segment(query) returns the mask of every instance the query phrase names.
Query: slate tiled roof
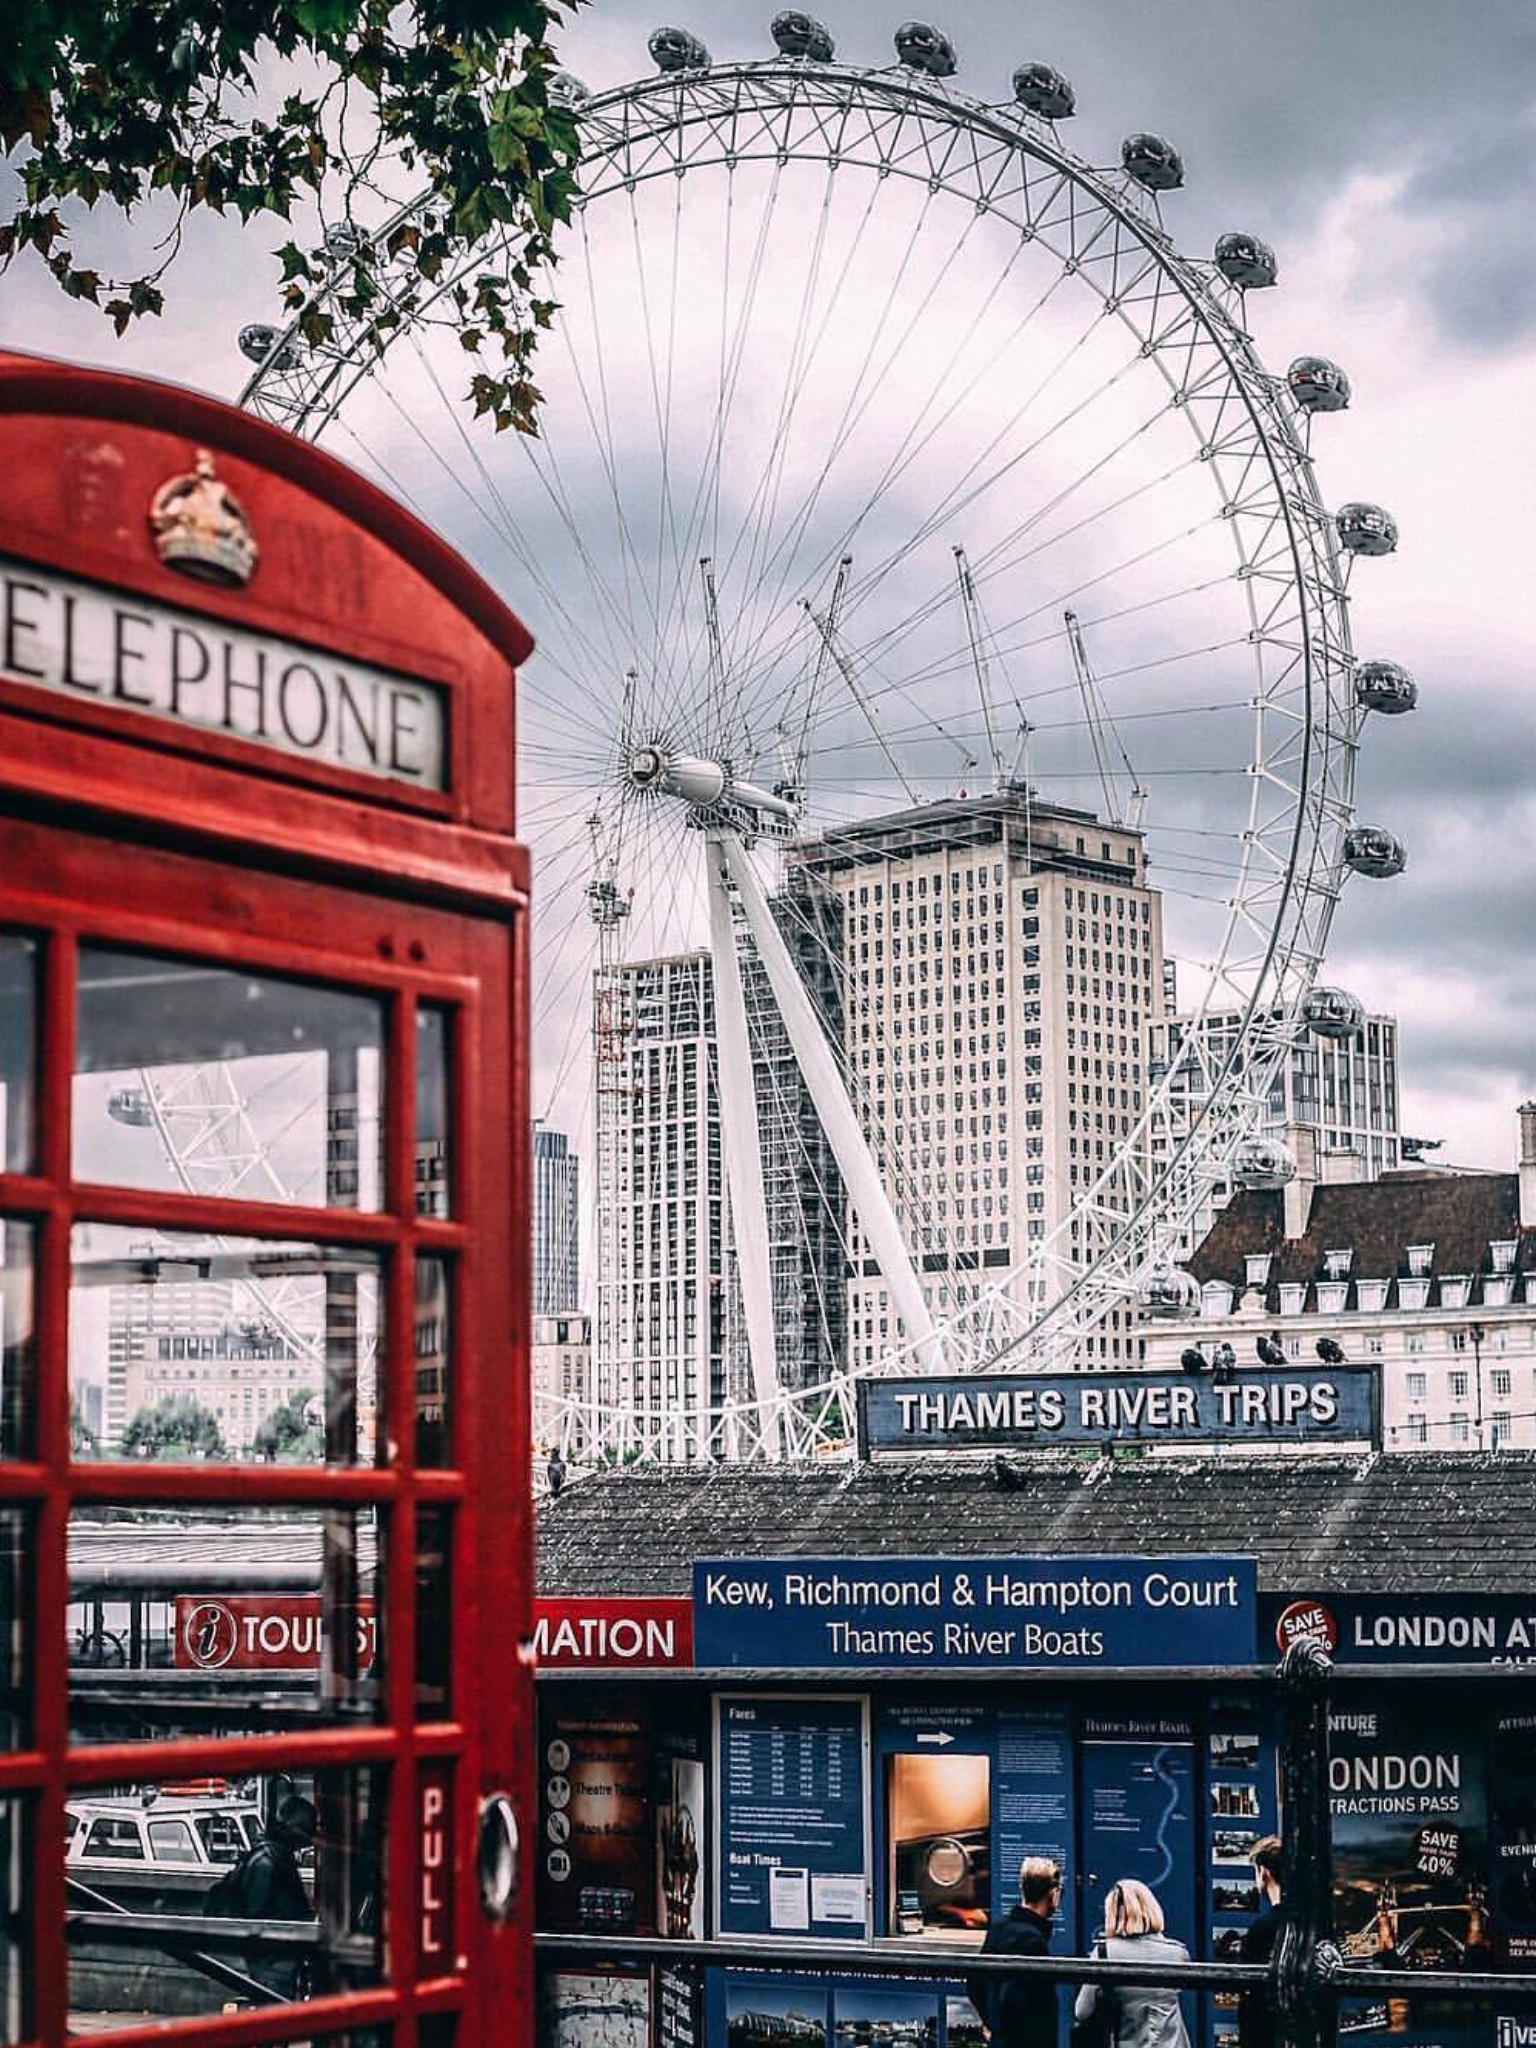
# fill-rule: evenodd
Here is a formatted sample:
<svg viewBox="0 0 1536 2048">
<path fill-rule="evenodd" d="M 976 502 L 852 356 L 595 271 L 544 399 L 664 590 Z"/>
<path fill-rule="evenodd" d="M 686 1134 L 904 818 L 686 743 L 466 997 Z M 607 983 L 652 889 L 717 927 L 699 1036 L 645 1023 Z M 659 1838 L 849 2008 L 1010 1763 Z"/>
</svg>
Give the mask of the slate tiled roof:
<svg viewBox="0 0 1536 2048">
<path fill-rule="evenodd" d="M 539 1587 L 544 1594 L 687 1594 L 692 1559 L 704 1557 L 1225 1553 L 1257 1556 L 1262 1591 L 1536 1591 L 1536 1452 L 1494 1456 L 1445 1454 L 1118 1460 L 1091 1464 L 1060 1459 L 1017 1461 L 1018 1489 L 1000 1487 L 989 1459 L 942 1457 L 834 1467 L 632 1468 L 578 1480 L 540 1510 Z"/>
<path fill-rule="evenodd" d="M 1315 1309 L 1314 1282 L 1323 1277 L 1325 1252 L 1352 1248 L 1350 1309 L 1357 1307 L 1354 1284 L 1362 1279 L 1391 1281 L 1385 1307 L 1400 1307 L 1397 1280 L 1408 1273 L 1407 1247 L 1433 1245 L 1430 1271 L 1435 1280 L 1426 1306 L 1439 1306 L 1439 1281 L 1448 1277 L 1479 1278 L 1492 1272 L 1491 1243 L 1515 1241 L 1513 1302 L 1523 1299 L 1523 1275 L 1536 1273 L 1536 1229 L 1520 1229 L 1518 1175 L 1511 1173 L 1396 1173 L 1368 1182 L 1316 1186 L 1312 1194 L 1306 1231 L 1301 1238 L 1285 1240 L 1282 1192 L 1241 1191 L 1233 1197 L 1188 1263 L 1199 1281 L 1223 1280 L 1243 1294 L 1248 1255 L 1273 1254 L 1264 1306 L 1272 1314 L 1278 1311 L 1278 1287 L 1283 1283 L 1306 1286 L 1305 1310 Z M 1481 1301 L 1481 1289 L 1473 1287 L 1471 1301 Z"/>
</svg>

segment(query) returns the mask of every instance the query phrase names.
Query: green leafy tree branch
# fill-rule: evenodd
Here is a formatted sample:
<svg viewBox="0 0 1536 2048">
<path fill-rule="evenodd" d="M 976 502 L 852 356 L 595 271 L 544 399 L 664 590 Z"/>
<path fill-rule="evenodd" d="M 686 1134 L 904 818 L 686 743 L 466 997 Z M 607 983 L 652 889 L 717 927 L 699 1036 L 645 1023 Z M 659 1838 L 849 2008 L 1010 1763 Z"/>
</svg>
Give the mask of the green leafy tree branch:
<svg viewBox="0 0 1536 2048">
<path fill-rule="evenodd" d="M 204 1459 L 222 1459 L 228 1454 L 217 1418 L 210 1409 L 184 1393 L 164 1396 L 153 1406 L 140 1407 L 123 1430 L 118 1449 L 121 1456 L 176 1462 Z"/>
<path fill-rule="evenodd" d="M 325 1449 L 323 1432 L 305 1413 L 315 1398 L 313 1389 L 301 1388 L 266 1416 L 254 1432 L 251 1449 L 255 1455 L 269 1462 L 322 1461 Z"/>
<path fill-rule="evenodd" d="M 497 427 L 533 432 L 539 395 L 530 375 L 537 336 L 555 310 L 539 292 L 556 225 L 570 215 L 578 141 L 573 114 L 548 102 L 555 10 L 538 0 L 219 0 L 11 0 L 0 39 L 0 132 L 19 195 L 0 225 L 0 270 L 26 257 L 42 263 L 65 295 L 97 305 L 118 331 L 164 308 L 163 286 L 195 209 L 286 222 L 313 208 L 329 221 L 372 230 L 406 189 L 430 196 L 376 251 L 364 232 L 281 249 L 283 300 L 305 344 L 324 345 L 342 314 L 376 349 L 440 291 L 443 277 L 483 269 L 449 294 L 464 349 L 477 359 L 467 396 Z M 76 261 L 72 231 L 80 213 L 107 203 L 128 215 L 156 197 L 169 222 L 149 268 L 115 279 Z"/>
</svg>

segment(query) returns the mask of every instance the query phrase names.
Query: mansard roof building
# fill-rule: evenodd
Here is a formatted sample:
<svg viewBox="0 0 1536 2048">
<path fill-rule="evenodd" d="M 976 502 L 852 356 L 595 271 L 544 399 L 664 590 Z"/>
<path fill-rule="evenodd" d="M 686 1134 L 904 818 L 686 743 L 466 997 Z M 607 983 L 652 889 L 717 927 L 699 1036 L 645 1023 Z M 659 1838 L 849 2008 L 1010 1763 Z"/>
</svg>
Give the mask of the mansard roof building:
<svg viewBox="0 0 1536 2048">
<path fill-rule="evenodd" d="M 1515 1173 L 1457 1172 L 1419 1166 L 1364 1181 L 1322 1185 L 1303 1174 L 1281 1190 L 1240 1192 L 1220 1215 L 1188 1263 L 1202 1290 L 1199 1323 L 1165 1327 L 1148 1338 L 1148 1367 L 1174 1368 L 1191 1342 L 1208 1351 L 1230 1343 L 1240 1365 L 1251 1365 L 1259 1341 L 1277 1342 L 1289 1357 L 1311 1357 L 1319 1341 L 1332 1340 L 1352 1363 L 1380 1365 L 1386 1449 L 1426 1446 L 1446 1450 L 1536 1447 L 1536 1102 L 1520 1110 L 1520 1158 Z"/>
</svg>

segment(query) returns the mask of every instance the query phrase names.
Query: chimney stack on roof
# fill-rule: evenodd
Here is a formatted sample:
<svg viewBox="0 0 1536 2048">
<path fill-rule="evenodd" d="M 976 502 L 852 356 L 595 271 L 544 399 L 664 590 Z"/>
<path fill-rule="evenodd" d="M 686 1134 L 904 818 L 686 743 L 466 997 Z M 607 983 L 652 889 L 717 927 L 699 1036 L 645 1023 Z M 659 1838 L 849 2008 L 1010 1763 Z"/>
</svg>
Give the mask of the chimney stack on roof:
<svg viewBox="0 0 1536 2048">
<path fill-rule="evenodd" d="M 1519 1111 L 1520 1140 L 1519 1161 L 1519 1220 L 1522 1228 L 1536 1228 L 1536 1101 L 1528 1100 L 1521 1105 Z"/>
<path fill-rule="evenodd" d="M 1288 1242 L 1300 1239 L 1307 1231 L 1313 1193 L 1318 1183 L 1318 1130 L 1310 1125 L 1295 1125 L 1287 1128 L 1286 1139 L 1297 1162 L 1297 1174 L 1284 1185 L 1283 1196 L 1284 1237 Z"/>
<path fill-rule="evenodd" d="M 1368 1163 L 1364 1152 L 1354 1146 L 1322 1148 L 1318 1156 L 1317 1181 L 1324 1186 L 1364 1183 L 1369 1178 Z"/>
</svg>

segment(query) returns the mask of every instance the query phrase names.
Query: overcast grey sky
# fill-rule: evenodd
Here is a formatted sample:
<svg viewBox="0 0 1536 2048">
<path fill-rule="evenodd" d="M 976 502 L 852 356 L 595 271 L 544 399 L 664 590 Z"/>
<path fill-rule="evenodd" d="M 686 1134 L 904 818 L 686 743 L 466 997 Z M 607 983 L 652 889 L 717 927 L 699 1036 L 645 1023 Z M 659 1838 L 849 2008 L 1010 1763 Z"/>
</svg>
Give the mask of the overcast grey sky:
<svg viewBox="0 0 1536 2048">
<path fill-rule="evenodd" d="M 1494 1166 L 1512 1160 L 1515 1103 L 1536 1090 L 1536 636 L 1530 623 L 1536 532 L 1536 13 L 1525 0 L 1297 0 L 1279 8 L 1240 0 L 1145 0 L 1138 5 L 1042 0 L 1024 10 L 972 3 L 940 17 L 960 53 L 959 86 L 983 99 L 1005 99 L 1013 63 L 1043 58 L 1075 81 L 1080 111 L 1067 139 L 1092 162 L 1112 162 L 1122 134 L 1147 126 L 1169 135 L 1185 154 L 1189 185 L 1166 208 L 1175 238 L 1199 255 L 1225 227 L 1252 227 L 1278 248 L 1282 285 L 1254 303 L 1254 335 L 1272 366 L 1306 350 L 1336 355 L 1353 376 L 1355 403 L 1318 444 L 1329 498 L 1377 498 L 1400 519 L 1400 551 L 1354 584 L 1356 646 L 1406 662 L 1420 676 L 1422 708 L 1412 720 L 1372 722 L 1361 767 L 1361 817 L 1395 829 L 1410 849 L 1409 873 L 1394 884 L 1352 883 L 1336 927 L 1327 974 L 1403 1020 L 1405 1127 L 1447 1140 L 1446 1157 Z M 170 376 L 231 396 L 242 379 L 233 337 L 242 320 L 272 316 L 279 230 L 199 225 L 171 282 L 169 316 L 115 344 L 106 325 L 19 271 L 0 284 L 0 336 L 18 345 Z M 659 17 L 617 0 L 581 12 L 564 37 L 565 62 L 596 89 L 649 70 L 644 39 Z M 714 0 L 676 15 L 724 58 L 769 54 L 768 7 Z M 860 4 L 825 11 L 842 58 L 884 64 L 897 18 Z"/>
</svg>

